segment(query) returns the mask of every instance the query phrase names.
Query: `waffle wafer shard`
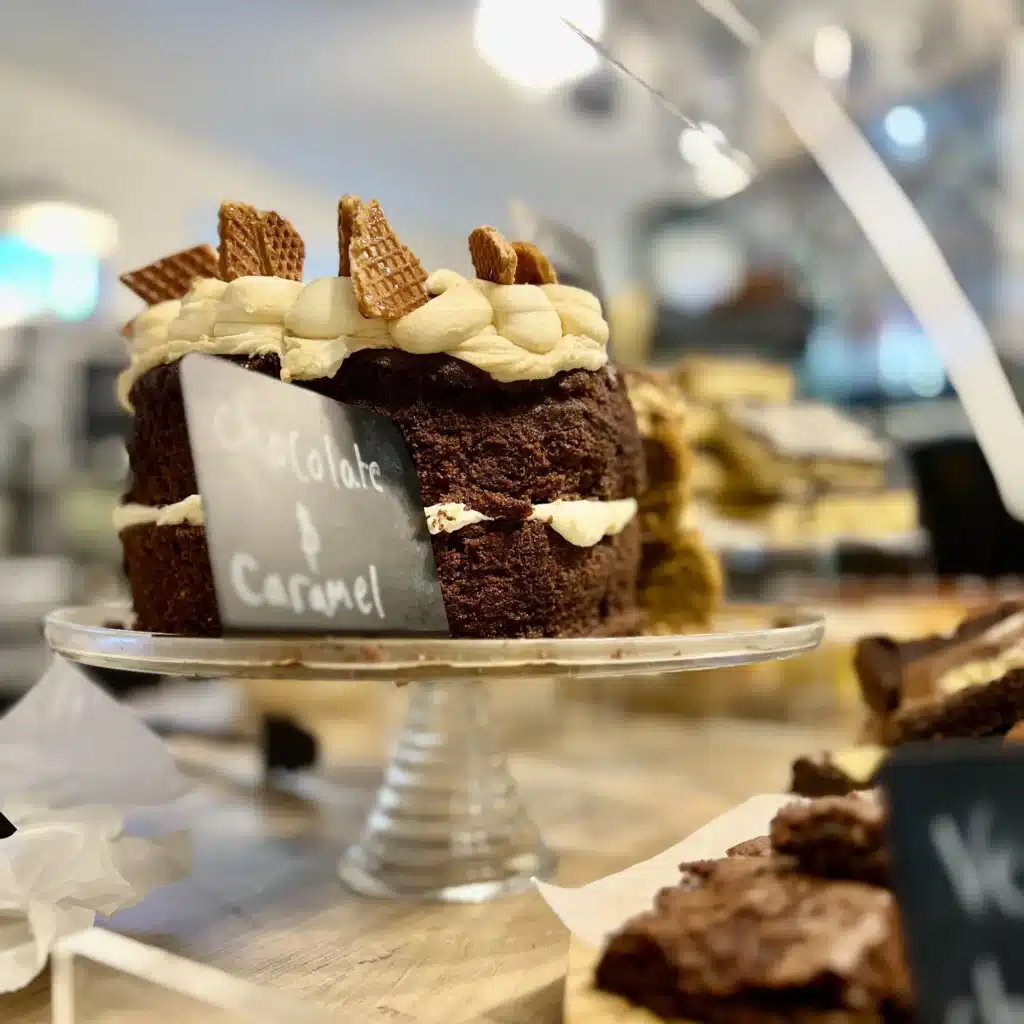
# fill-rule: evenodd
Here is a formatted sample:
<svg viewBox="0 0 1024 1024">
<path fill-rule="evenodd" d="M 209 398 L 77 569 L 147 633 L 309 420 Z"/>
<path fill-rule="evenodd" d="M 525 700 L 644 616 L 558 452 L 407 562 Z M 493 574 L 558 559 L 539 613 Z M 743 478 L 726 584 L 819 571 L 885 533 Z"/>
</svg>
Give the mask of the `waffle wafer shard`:
<svg viewBox="0 0 1024 1024">
<path fill-rule="evenodd" d="M 391 320 L 398 319 L 429 301 L 425 286 L 427 274 L 417 258 L 396 236 L 377 201 L 373 200 L 355 210 L 352 225 L 352 235 L 349 248 L 351 278 L 362 316 Z"/>
<path fill-rule="evenodd" d="M 517 260 L 517 252 L 495 227 L 482 226 L 475 229 L 469 236 L 469 246 L 471 257 L 477 278 L 499 284 L 510 285 L 516 283 Z"/>
<path fill-rule="evenodd" d="M 220 239 L 219 262 L 219 277 L 227 282 L 246 276 L 260 276 L 265 272 L 261 251 L 262 223 L 259 211 L 251 205 L 233 202 L 223 202 L 219 211 L 219 233 Z"/>
<path fill-rule="evenodd" d="M 347 193 L 340 199 L 338 207 L 339 270 L 338 277 L 351 277 L 350 247 L 353 234 L 353 227 L 355 215 L 362 205 L 358 197 Z"/>
<path fill-rule="evenodd" d="M 553 265 L 543 252 L 533 243 L 522 241 L 511 242 L 511 246 L 517 258 L 514 278 L 515 284 L 528 284 L 537 285 L 558 283 L 557 273 Z"/>
<path fill-rule="evenodd" d="M 291 223 L 273 211 L 260 213 L 260 227 L 259 236 L 261 260 L 265 274 L 294 281 L 302 281 L 305 250 L 304 241 Z"/>
<path fill-rule="evenodd" d="M 218 271 L 218 261 L 216 252 L 206 244 L 178 252 L 137 270 L 121 275 L 120 281 L 149 305 L 183 297 L 197 278 L 217 277 Z"/>
</svg>

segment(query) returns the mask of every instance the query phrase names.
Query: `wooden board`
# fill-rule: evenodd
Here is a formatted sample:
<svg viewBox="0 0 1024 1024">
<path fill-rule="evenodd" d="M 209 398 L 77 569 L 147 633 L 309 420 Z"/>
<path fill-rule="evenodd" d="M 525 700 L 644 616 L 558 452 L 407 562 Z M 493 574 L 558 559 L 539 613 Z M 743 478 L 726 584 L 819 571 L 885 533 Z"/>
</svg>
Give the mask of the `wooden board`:
<svg viewBox="0 0 1024 1024">
<path fill-rule="evenodd" d="M 479 906 L 411 905 L 361 899 L 346 891 L 336 878 L 336 862 L 346 843 L 356 838 L 378 781 L 389 735 L 375 717 L 350 708 L 351 717 L 316 723 L 328 761 L 321 774 L 284 791 L 261 788 L 259 752 L 197 740 L 175 741 L 174 749 L 197 782 L 197 794 L 168 826 L 188 824 L 195 842 L 195 871 L 189 880 L 153 896 L 117 919 L 118 928 L 138 939 L 335 1012 L 338 1020 L 374 1024 L 557 1024 L 562 1016 L 568 940 L 566 930 L 536 892 Z M 506 686 L 500 720 L 517 724 L 509 741 L 511 770 L 542 833 L 561 856 L 558 884 L 579 886 L 660 852 L 756 791 L 785 785 L 791 760 L 799 753 L 833 747 L 838 738 L 827 730 L 719 721 L 691 722 L 621 715 L 612 706 L 588 713 L 578 706 L 511 706 L 522 686 Z M 0 996 L 0 1020 L 17 1024 L 43 1024 L 50 1019 L 46 989 L 42 982 L 19 996 Z M 575 975 L 580 993 L 592 967 Z"/>
</svg>

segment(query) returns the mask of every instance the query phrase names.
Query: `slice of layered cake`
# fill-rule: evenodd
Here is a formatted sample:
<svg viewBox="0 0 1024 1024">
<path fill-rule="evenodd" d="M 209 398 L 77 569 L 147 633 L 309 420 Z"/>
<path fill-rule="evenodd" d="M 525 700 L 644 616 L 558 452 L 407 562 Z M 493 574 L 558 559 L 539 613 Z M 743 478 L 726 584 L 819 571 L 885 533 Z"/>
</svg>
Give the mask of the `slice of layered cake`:
<svg viewBox="0 0 1024 1024">
<path fill-rule="evenodd" d="M 475 277 L 441 269 L 429 275 L 395 236 L 378 204 L 346 196 L 339 205 L 340 274 L 302 284 L 303 242 L 286 220 L 244 205 L 226 203 L 221 207 L 219 255 L 204 246 L 169 258 L 121 279 L 149 304 L 129 327 L 130 364 L 119 382 L 123 402 L 135 415 L 129 446 L 131 485 L 116 515 L 139 630 L 216 636 L 220 629 L 181 392 L 180 359 L 190 352 L 208 353 L 391 418 L 399 427 L 414 458 L 452 635 L 460 638 L 611 635 L 635 632 L 640 618 L 635 595 L 640 533 L 636 516 L 644 472 L 640 439 L 623 381 L 607 360 L 608 329 L 596 297 L 560 283 L 544 255 L 527 243 L 509 243 L 493 228 L 478 228 L 469 238 Z"/>
</svg>

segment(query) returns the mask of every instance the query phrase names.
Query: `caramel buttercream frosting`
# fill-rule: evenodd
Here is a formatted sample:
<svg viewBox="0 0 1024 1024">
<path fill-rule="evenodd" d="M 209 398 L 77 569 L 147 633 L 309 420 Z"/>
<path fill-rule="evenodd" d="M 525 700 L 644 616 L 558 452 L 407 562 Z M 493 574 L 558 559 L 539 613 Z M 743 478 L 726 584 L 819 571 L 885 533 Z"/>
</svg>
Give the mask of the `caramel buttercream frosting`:
<svg viewBox="0 0 1024 1024">
<path fill-rule="evenodd" d="M 445 354 L 472 365 L 500 382 L 539 380 L 573 369 L 599 370 L 608 362 L 607 348 L 609 329 L 597 298 L 584 290 L 555 282 L 507 284 L 442 269 L 425 277 L 426 300 L 394 319 L 362 314 L 360 285 L 351 277 L 320 278 L 307 283 L 266 274 L 238 276 L 229 281 L 198 278 L 182 298 L 165 301 L 146 310 L 131 323 L 128 342 L 130 363 L 119 379 L 119 400 L 130 410 L 130 391 L 136 380 L 153 367 L 195 353 L 250 357 L 272 353 L 280 359 L 282 380 L 308 380 L 334 376 L 351 353 L 368 348 L 393 348 L 412 354 Z"/>
</svg>

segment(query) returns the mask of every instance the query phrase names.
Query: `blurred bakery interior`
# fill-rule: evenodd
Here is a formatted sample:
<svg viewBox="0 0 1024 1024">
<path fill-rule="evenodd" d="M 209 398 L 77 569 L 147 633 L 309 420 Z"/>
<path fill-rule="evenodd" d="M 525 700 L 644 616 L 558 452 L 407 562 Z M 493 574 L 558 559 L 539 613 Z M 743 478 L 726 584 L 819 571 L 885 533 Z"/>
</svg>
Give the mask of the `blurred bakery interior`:
<svg viewBox="0 0 1024 1024">
<path fill-rule="evenodd" d="M 1014 592 L 1024 571 L 1024 530 L 1006 512 L 935 348 L 910 313 L 851 214 L 766 95 L 752 55 L 698 2 L 567 0 L 564 12 L 666 98 L 661 102 L 592 51 L 537 3 L 301 0 L 290 3 L 140 4 L 39 0 L 0 11 L 0 357 L 0 693 L 14 696 L 37 677 L 46 656 L 38 636 L 40 611 L 73 601 L 107 599 L 124 593 L 111 511 L 124 486 L 124 419 L 113 385 L 125 359 L 122 326 L 138 309 L 117 274 L 213 236 L 218 202 L 232 197 L 287 212 L 307 241 L 306 277 L 335 272 L 331 210 L 344 190 L 379 198 L 425 265 L 466 268 L 465 232 L 483 222 L 514 230 L 531 215 L 551 218 L 593 243 L 617 361 L 628 369 L 653 369 L 678 395 L 687 447 L 685 521 L 717 558 L 727 599 L 812 602 L 836 611 L 835 636 L 863 633 L 864 618 L 906 615 L 911 631 L 933 621 L 939 627 L 988 595 Z M 765 46 L 800 52 L 850 114 L 912 201 L 997 344 L 1012 382 L 1022 384 L 1021 107 L 1024 103 L 1024 55 L 1012 0 L 772 0 L 737 4 L 756 25 Z M 565 253 L 562 277 L 586 273 Z"/>
</svg>

